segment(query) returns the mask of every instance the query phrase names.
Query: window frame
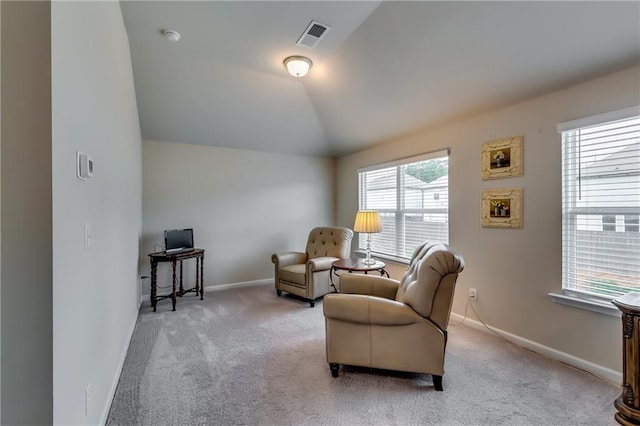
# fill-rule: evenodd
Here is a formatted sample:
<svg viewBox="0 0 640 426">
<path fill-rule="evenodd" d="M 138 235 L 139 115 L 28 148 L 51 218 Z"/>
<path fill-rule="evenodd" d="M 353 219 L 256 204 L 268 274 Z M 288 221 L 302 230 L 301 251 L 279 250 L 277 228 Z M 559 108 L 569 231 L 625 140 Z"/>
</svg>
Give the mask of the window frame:
<svg viewBox="0 0 640 426">
<path fill-rule="evenodd" d="M 605 229 L 605 216 L 612 216 L 616 218 L 612 226 L 617 229 L 617 216 L 621 214 L 629 214 L 634 215 L 638 212 L 627 212 L 628 208 L 623 207 L 594 209 L 571 207 L 572 212 L 567 215 L 564 209 L 566 203 L 575 203 L 575 198 L 565 199 L 564 193 L 566 184 L 565 180 L 569 174 L 565 169 L 565 150 L 563 137 L 561 135 L 563 162 L 562 160 L 563 197 L 562 195 L 563 213 L 562 231 L 563 239 L 563 255 L 562 264 L 563 270 L 561 287 L 563 294 L 548 293 L 554 302 L 568 305 L 610 315 L 619 316 L 618 310 L 609 302 L 616 297 L 610 297 L 589 292 L 583 292 L 568 286 L 565 267 L 565 233 L 577 232 L 578 214 L 583 213 L 601 213 L 602 232 L 615 232 Z M 577 131 L 582 128 L 610 123 L 617 121 L 640 117 L 640 105 L 620 110 L 558 124 L 558 133 Z M 570 150 L 576 147 L 569 147 Z"/>
<path fill-rule="evenodd" d="M 372 256 L 405 264 L 409 263 L 411 254 L 402 255 L 406 250 L 407 237 L 404 224 L 406 215 L 417 214 L 446 214 L 446 243 L 448 244 L 450 231 L 449 214 L 449 184 L 448 180 L 449 172 L 450 149 L 446 148 L 413 156 L 398 159 L 357 169 L 358 209 L 373 209 L 367 206 L 362 196 L 366 189 L 361 175 L 371 172 L 396 167 L 396 177 L 395 194 L 396 204 L 395 208 L 375 208 L 384 218 L 385 214 L 392 214 L 395 218 L 395 229 L 402 232 L 395 232 L 395 253 L 377 251 L 375 243 L 375 233 L 371 250 Z M 447 208 L 403 208 L 404 192 L 403 177 L 400 171 L 402 167 L 442 158 L 447 158 Z M 365 253 L 363 244 L 366 240 L 366 234 L 358 234 L 355 253 Z M 441 201 L 441 193 L 436 201 Z"/>
<path fill-rule="evenodd" d="M 640 232 L 640 215 L 636 214 L 635 215 L 631 214 L 632 215 L 626 214 L 628 215 L 624 215 L 624 228 L 625 232 Z"/>
<path fill-rule="evenodd" d="M 601 217 L 602 225 L 602 231 L 605 232 L 615 232 L 616 230 L 616 215 L 607 214 L 603 214 Z"/>
</svg>

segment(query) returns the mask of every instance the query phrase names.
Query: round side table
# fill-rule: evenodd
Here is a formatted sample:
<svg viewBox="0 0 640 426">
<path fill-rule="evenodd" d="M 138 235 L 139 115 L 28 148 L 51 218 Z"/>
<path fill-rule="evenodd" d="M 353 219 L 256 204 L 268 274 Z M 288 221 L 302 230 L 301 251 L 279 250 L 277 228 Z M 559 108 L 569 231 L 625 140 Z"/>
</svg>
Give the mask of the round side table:
<svg viewBox="0 0 640 426">
<path fill-rule="evenodd" d="M 348 271 L 349 273 L 356 272 L 362 272 L 366 274 L 371 271 L 375 271 L 379 272 L 381 277 L 385 275 L 389 278 L 389 273 L 385 270 L 386 265 L 385 263 L 377 260 L 372 264 L 366 264 L 362 258 L 351 258 L 347 259 L 341 259 L 333 262 L 330 271 L 330 281 L 335 293 L 338 291 L 334 282 L 334 276 L 339 277 L 338 271 Z"/>
</svg>

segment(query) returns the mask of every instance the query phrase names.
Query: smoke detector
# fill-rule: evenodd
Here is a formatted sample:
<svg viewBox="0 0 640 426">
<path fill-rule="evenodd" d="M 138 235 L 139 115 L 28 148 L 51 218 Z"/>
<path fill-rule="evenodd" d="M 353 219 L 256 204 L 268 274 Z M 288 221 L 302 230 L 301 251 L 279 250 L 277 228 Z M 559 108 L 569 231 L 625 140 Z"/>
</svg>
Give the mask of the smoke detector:
<svg viewBox="0 0 640 426">
<path fill-rule="evenodd" d="M 164 30 L 163 33 L 164 37 L 168 40 L 172 42 L 176 42 L 180 39 L 181 35 L 176 31 L 172 30 Z"/>
<path fill-rule="evenodd" d="M 316 45 L 331 27 L 316 21 L 312 21 L 307 28 L 300 37 L 296 43 L 296 45 L 307 48 L 314 48 Z"/>
</svg>

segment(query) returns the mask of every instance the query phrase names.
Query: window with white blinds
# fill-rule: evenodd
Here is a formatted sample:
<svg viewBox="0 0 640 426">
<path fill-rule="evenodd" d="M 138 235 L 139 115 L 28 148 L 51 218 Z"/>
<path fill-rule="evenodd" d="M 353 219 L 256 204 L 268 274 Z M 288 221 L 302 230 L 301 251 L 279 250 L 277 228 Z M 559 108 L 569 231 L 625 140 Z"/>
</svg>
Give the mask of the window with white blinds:
<svg viewBox="0 0 640 426">
<path fill-rule="evenodd" d="M 638 219 L 640 215 L 640 109 L 636 107 L 561 124 L 557 127 L 562 136 L 562 190 L 563 290 L 565 294 L 580 297 L 609 300 L 631 291 L 640 291 L 640 233 L 638 227 Z"/>
<path fill-rule="evenodd" d="M 383 232 L 372 234 L 372 255 L 376 256 L 408 261 L 415 248 L 425 241 L 448 243 L 449 228 L 448 203 L 448 151 L 436 152 L 359 170 L 358 173 L 359 209 L 376 210 L 380 213 Z M 366 243 L 366 235 L 359 236 L 358 248 L 365 251 Z"/>
</svg>

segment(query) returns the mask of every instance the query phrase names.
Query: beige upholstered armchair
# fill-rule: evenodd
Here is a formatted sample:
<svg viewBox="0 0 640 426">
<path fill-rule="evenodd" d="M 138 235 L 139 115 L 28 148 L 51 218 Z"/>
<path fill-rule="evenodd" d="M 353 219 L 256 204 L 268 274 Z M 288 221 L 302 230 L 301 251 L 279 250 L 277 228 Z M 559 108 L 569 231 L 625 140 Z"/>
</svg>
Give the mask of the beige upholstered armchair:
<svg viewBox="0 0 640 426">
<path fill-rule="evenodd" d="M 279 297 L 283 291 L 308 299 L 311 307 L 314 307 L 316 299 L 330 292 L 330 271 L 332 262 L 339 259 L 350 257 L 351 241 L 353 237 L 353 231 L 347 228 L 339 227 L 316 227 L 310 232 L 305 252 L 289 252 L 272 255 L 272 261 L 275 265 L 275 288 Z"/>
<path fill-rule="evenodd" d="M 426 243 L 415 249 L 408 268 L 400 282 L 392 279 L 371 275 L 343 274 L 340 280 L 340 293 L 327 295 L 323 302 L 326 330 L 326 346 L 327 358 L 333 377 L 338 377 L 339 364 L 350 365 L 428 374 L 432 374 L 435 389 L 441 392 L 447 336 L 447 330 L 457 276 L 464 268 L 464 259 L 447 245 Z"/>
</svg>

